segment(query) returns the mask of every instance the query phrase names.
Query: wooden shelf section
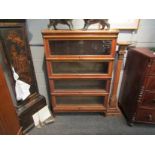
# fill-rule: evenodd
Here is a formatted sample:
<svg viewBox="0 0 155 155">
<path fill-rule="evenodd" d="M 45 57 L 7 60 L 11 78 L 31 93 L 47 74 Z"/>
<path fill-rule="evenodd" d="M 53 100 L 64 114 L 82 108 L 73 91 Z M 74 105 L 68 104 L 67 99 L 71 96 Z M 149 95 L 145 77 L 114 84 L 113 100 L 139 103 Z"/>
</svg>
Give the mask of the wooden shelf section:
<svg viewBox="0 0 155 155">
<path fill-rule="evenodd" d="M 102 55 L 94 55 L 96 56 L 88 55 L 53 55 L 55 56 L 50 56 L 45 59 L 48 61 L 96 61 L 94 62 L 99 61 L 111 61 L 115 59 L 109 55 L 104 55 L 106 56 Z"/>
<path fill-rule="evenodd" d="M 80 104 L 76 105 L 72 104 L 68 105 L 61 103 L 63 104 L 58 104 L 54 107 L 54 111 L 57 112 L 102 112 L 106 111 L 106 108 L 101 104 L 94 104 L 96 103 L 92 104 Z"/>
<path fill-rule="evenodd" d="M 105 74 L 106 75 L 102 74 L 53 74 L 51 75 L 47 78 L 52 79 L 110 79 L 113 78 L 109 75 Z"/>
<path fill-rule="evenodd" d="M 98 89 L 91 90 L 87 90 L 89 89 L 85 90 L 87 89 L 83 90 L 82 89 L 74 90 L 76 89 L 72 90 L 73 89 L 69 90 L 63 90 L 65 89 L 61 90 L 53 90 L 55 91 L 51 92 L 51 95 L 56 96 L 105 96 L 109 94 L 109 93 L 104 90 L 96 90 Z"/>
</svg>

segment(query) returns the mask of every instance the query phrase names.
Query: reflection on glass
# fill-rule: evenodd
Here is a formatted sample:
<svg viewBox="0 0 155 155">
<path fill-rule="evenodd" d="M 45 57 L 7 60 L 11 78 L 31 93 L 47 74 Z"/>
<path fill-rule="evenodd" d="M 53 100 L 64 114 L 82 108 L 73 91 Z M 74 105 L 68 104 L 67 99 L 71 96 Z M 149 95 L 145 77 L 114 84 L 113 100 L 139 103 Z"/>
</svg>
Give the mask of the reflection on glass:
<svg viewBox="0 0 155 155">
<path fill-rule="evenodd" d="M 110 40 L 69 40 L 65 41 L 59 40 L 61 41 L 50 41 L 50 47 L 52 56 L 53 55 L 109 55 L 111 51 L 111 47 L 112 41 Z"/>
<path fill-rule="evenodd" d="M 69 73 L 73 74 L 80 73 L 84 73 L 82 74 L 87 73 L 85 74 L 89 73 L 91 74 L 92 73 L 99 73 L 103 74 L 104 73 L 108 73 L 108 62 L 52 62 L 53 69 L 53 73 L 57 74 L 60 73 L 66 73 L 70 74 Z"/>
<path fill-rule="evenodd" d="M 55 80 L 54 83 L 55 89 L 66 89 L 64 90 L 68 89 L 66 90 L 73 89 L 83 89 L 81 90 L 86 89 L 96 89 L 105 90 L 106 88 L 106 80 L 94 80 L 90 79 L 92 80 L 87 79 L 77 80 L 72 79 L 70 80 Z"/>
<path fill-rule="evenodd" d="M 56 100 L 57 104 L 66 104 L 66 105 L 70 104 L 74 105 L 79 104 L 77 105 L 82 104 L 80 105 L 89 104 L 99 104 L 104 105 L 104 97 L 94 96 L 60 96 L 62 97 L 58 96 L 57 95 Z"/>
</svg>

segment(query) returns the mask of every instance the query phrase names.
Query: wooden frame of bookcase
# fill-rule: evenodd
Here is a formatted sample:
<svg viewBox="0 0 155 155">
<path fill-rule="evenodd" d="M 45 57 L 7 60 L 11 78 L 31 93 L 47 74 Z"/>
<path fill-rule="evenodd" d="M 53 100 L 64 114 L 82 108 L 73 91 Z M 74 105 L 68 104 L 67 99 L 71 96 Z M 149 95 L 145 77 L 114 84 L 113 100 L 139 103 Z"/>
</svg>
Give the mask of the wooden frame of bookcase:
<svg viewBox="0 0 155 155">
<path fill-rule="evenodd" d="M 118 34 L 118 31 L 112 30 L 114 31 L 105 31 L 101 30 L 93 31 L 88 31 L 76 30 L 72 31 L 66 30 L 44 30 L 42 33 L 44 41 L 45 53 L 46 59 L 46 63 L 48 76 L 50 87 L 51 105 L 52 103 L 53 111 L 54 113 L 61 112 L 102 112 L 106 113 L 107 111 L 107 107 L 109 99 L 109 94 L 112 75 L 116 46 L 116 42 Z M 51 55 L 50 51 L 49 42 L 49 41 L 53 41 L 52 40 L 56 41 L 59 40 L 112 40 L 111 53 L 110 55 Z M 60 62 L 71 61 L 75 62 L 78 61 L 109 62 L 108 69 L 108 74 L 54 74 L 50 71 L 52 71 L 52 66 L 51 62 L 56 61 Z M 82 89 L 76 90 L 55 90 L 54 85 L 54 80 L 56 80 L 57 79 L 88 79 L 103 80 L 107 80 L 107 83 L 108 91 L 98 90 L 80 90 Z M 104 103 L 105 101 L 104 106 L 95 104 L 90 106 L 88 105 L 57 105 L 56 100 L 56 96 L 104 96 L 105 98 Z"/>
</svg>

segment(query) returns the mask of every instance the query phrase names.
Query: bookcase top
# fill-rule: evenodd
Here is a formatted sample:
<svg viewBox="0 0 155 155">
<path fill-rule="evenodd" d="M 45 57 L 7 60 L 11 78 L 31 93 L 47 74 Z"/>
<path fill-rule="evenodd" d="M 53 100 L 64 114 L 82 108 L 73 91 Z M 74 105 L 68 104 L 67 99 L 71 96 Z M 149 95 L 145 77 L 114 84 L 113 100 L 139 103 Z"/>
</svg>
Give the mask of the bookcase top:
<svg viewBox="0 0 155 155">
<path fill-rule="evenodd" d="M 97 38 L 95 39 L 111 38 L 117 38 L 118 36 L 119 31 L 117 30 L 85 30 L 87 31 L 83 30 L 43 30 L 42 32 L 43 38 L 50 39 L 60 38 L 61 39 L 90 39 Z"/>
<path fill-rule="evenodd" d="M 76 33 L 76 34 L 80 33 L 85 34 L 93 33 L 91 34 L 95 33 L 102 34 L 102 33 L 109 34 L 113 33 L 112 34 L 114 33 L 117 34 L 119 33 L 119 30 L 113 30 L 115 29 L 109 30 L 54 30 L 46 29 L 41 31 L 43 32 L 42 33 L 44 34 L 48 34 L 52 33 L 50 34 L 54 33 L 61 34 L 59 33 L 66 34 L 64 33 L 72 34 Z"/>
</svg>

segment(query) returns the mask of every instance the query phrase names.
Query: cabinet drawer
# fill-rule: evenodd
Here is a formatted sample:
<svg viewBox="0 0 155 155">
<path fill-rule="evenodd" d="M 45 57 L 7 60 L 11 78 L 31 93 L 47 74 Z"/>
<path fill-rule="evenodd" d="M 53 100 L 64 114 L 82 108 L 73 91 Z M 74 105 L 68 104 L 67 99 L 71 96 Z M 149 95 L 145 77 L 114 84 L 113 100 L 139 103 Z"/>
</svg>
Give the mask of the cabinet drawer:
<svg viewBox="0 0 155 155">
<path fill-rule="evenodd" d="M 146 81 L 145 84 L 146 85 L 145 88 L 147 90 L 155 90 L 155 76 L 147 76 L 145 80 Z"/>
<path fill-rule="evenodd" d="M 155 123 L 155 110 L 140 109 L 139 108 L 136 116 L 136 121 L 138 122 L 151 123 Z"/>
<path fill-rule="evenodd" d="M 155 75 L 155 62 L 154 60 L 151 66 L 149 74 L 151 75 Z"/>
<path fill-rule="evenodd" d="M 145 91 L 142 101 L 141 106 L 145 106 L 151 108 L 155 108 L 155 92 L 147 92 Z"/>
</svg>

